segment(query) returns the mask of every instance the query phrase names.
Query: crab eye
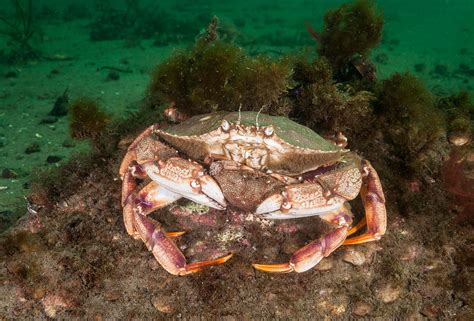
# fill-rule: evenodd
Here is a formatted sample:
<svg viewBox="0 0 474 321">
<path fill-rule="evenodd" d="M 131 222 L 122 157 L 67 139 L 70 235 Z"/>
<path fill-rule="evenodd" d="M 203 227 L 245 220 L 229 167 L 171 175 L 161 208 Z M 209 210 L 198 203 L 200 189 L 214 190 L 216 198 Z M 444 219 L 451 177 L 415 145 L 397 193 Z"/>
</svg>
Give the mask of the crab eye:
<svg viewBox="0 0 474 321">
<path fill-rule="evenodd" d="M 230 125 L 228 121 L 224 120 L 223 120 L 221 125 L 221 129 L 226 132 L 229 131 L 230 127 Z"/>
<path fill-rule="evenodd" d="M 198 188 L 200 187 L 200 183 L 196 180 L 192 180 L 190 183 L 190 186 L 193 188 Z"/>
<path fill-rule="evenodd" d="M 267 126 L 264 130 L 264 134 L 267 136 L 269 136 L 273 135 L 274 131 L 274 129 L 272 125 Z"/>
<path fill-rule="evenodd" d="M 288 210 L 292 208 L 292 206 L 288 201 L 287 203 L 286 201 L 282 203 L 281 208 L 285 210 Z"/>
</svg>

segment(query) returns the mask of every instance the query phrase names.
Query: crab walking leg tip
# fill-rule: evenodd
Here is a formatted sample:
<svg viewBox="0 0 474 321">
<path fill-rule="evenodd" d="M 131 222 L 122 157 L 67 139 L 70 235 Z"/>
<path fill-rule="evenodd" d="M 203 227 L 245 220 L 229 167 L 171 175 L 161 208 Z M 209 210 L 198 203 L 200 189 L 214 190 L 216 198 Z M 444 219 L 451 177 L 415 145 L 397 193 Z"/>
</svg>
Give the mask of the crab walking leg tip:
<svg viewBox="0 0 474 321">
<path fill-rule="evenodd" d="M 365 217 L 360 221 L 348 231 L 348 236 L 353 234 L 355 233 L 362 228 L 367 225 L 367 222 Z"/>
<path fill-rule="evenodd" d="M 281 264 L 252 264 L 253 268 L 257 270 L 272 273 L 286 273 L 293 272 L 294 270 L 293 266 L 289 263 L 285 263 Z"/>
<path fill-rule="evenodd" d="M 367 242 L 380 240 L 381 237 L 382 236 L 377 234 L 375 235 L 364 234 L 364 235 L 359 236 L 348 239 L 344 241 L 343 245 L 353 245 L 365 243 Z"/>
<path fill-rule="evenodd" d="M 185 234 L 187 232 L 183 231 L 177 231 L 175 232 L 166 232 L 166 235 L 169 237 L 173 238 L 181 236 Z"/>
<path fill-rule="evenodd" d="M 201 269 L 207 266 L 218 265 L 225 263 L 234 255 L 231 253 L 223 257 L 212 260 L 187 264 L 184 270 L 180 275 L 185 275 L 197 272 L 203 270 Z"/>
</svg>

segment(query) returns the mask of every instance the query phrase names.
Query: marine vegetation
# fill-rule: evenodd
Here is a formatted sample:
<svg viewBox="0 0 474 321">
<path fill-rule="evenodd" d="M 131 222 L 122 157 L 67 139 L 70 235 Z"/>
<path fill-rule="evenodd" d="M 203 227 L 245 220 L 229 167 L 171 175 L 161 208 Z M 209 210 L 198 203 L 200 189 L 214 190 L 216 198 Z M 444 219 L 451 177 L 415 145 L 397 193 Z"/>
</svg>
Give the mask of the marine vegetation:
<svg viewBox="0 0 474 321">
<path fill-rule="evenodd" d="M 463 146 L 471 141 L 474 130 L 473 119 L 474 121 L 474 104 L 470 98 L 469 93 L 465 91 L 461 91 L 460 93 L 445 97 L 440 98 L 437 105 L 446 115 L 448 124 L 448 138 L 451 143 L 457 146 Z"/>
<path fill-rule="evenodd" d="M 97 142 L 99 137 L 105 129 L 111 117 L 100 109 L 96 101 L 87 97 L 80 97 L 71 103 L 69 110 L 70 116 L 70 133 L 72 138 L 79 140 L 89 139 L 92 143 Z"/>
<path fill-rule="evenodd" d="M 175 51 L 171 57 L 157 66 L 153 73 L 152 78 L 148 91 L 148 98 L 151 105 L 158 105 L 164 102 L 174 102 L 176 106 L 184 112 L 190 115 L 202 114 L 211 110 L 237 110 L 241 104 L 243 110 L 258 110 L 263 107 L 265 112 L 276 109 L 282 95 L 286 92 L 291 71 L 288 59 L 283 58 L 275 60 L 264 56 L 259 56 L 254 58 L 247 56 L 243 50 L 235 45 L 226 43 L 217 39 L 212 41 L 198 41 L 191 49 Z"/>
<path fill-rule="evenodd" d="M 384 22 L 383 14 L 377 10 L 372 0 L 358 0 L 351 4 L 345 4 L 334 10 L 330 10 L 325 14 L 323 30 L 319 32 L 314 31 L 308 23 L 308 29 L 312 35 L 318 42 L 318 46 L 317 50 L 320 56 L 324 57 L 328 60 L 334 71 L 337 78 L 343 80 L 347 77 L 348 69 L 355 66 L 363 73 L 371 73 L 371 70 L 366 70 L 371 64 L 368 58 L 371 49 L 378 45 L 382 38 L 382 33 Z"/>
<path fill-rule="evenodd" d="M 334 230 L 294 252 L 286 264 L 253 264 L 255 269 L 270 272 L 304 272 L 312 268 L 343 244 L 350 245 L 379 240 L 386 230 L 386 215 L 384 194 L 377 173 L 367 160 L 363 160 L 334 143 L 325 140 L 314 132 L 284 117 L 274 117 L 254 112 L 218 112 L 196 116 L 167 130 L 160 130 L 158 124 L 146 128 L 129 147 L 120 167 L 120 175 L 123 180 L 121 200 L 125 225 L 128 234 L 143 241 L 164 269 L 173 275 L 185 275 L 199 271 L 206 266 L 221 264 L 227 261 L 232 255 L 201 262 L 187 263 L 184 255 L 171 238 L 176 237 L 176 233 L 166 233 L 159 223 L 151 219 L 147 215 L 182 198 L 219 210 L 225 210 L 229 206 L 241 211 L 251 212 L 267 219 L 290 219 L 313 216 L 317 216 L 335 226 Z M 358 196 L 359 191 L 368 217 L 351 229 L 352 213 L 346 203 Z M 367 230 L 364 234 L 346 239 L 349 235 L 367 224 Z M 137 179 L 151 178 L 151 182 L 140 190 Z M 182 153 L 186 158 L 179 157 Z"/>
<path fill-rule="evenodd" d="M 421 81 L 409 73 L 396 73 L 383 81 L 377 94 L 377 112 L 381 114 L 384 122 L 388 125 L 385 129 L 387 137 L 393 147 L 393 153 L 408 171 L 401 172 L 408 177 L 416 173 L 426 180 L 431 181 L 430 175 L 438 170 L 447 148 L 442 147 L 445 141 L 446 131 L 446 126 L 443 113 L 436 108 L 434 95 L 430 93 Z"/>
<path fill-rule="evenodd" d="M 332 70 L 326 58 L 320 58 L 309 60 L 307 56 L 303 55 L 299 55 L 293 60 L 294 64 L 292 78 L 298 84 L 294 92 L 296 93 L 292 100 L 292 108 L 289 116 L 296 119 L 301 123 L 313 129 L 327 134 L 337 132 L 342 132 L 353 139 L 355 139 L 355 135 L 362 133 L 373 125 L 373 112 L 371 104 L 374 100 L 374 94 L 368 91 L 360 91 L 348 84 L 341 84 L 332 79 Z"/>
<path fill-rule="evenodd" d="M 8 43 L 11 48 L 10 52 L 4 55 L 1 59 L 9 63 L 21 63 L 29 60 L 38 58 L 40 55 L 39 51 L 31 43 L 34 37 L 40 35 L 40 29 L 34 21 L 32 0 L 12 0 L 10 1 L 14 11 L 9 17 L 5 16 L 0 16 L 0 21 L 3 25 L 0 29 L 0 33 L 10 39 Z"/>
</svg>

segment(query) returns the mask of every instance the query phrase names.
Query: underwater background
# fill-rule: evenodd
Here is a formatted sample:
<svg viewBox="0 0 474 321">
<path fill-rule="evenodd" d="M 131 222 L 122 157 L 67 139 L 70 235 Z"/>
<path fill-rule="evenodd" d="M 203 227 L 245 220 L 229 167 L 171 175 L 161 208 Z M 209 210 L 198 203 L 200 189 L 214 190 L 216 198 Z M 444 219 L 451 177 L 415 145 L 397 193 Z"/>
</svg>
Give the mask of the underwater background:
<svg viewBox="0 0 474 321">
<path fill-rule="evenodd" d="M 0 0 L 0 228 L 1 234 L 0 318 L 120 319 L 226 317 L 231 320 L 266 318 L 422 320 L 426 319 L 473 320 L 474 204 L 474 152 L 472 145 L 474 102 L 474 0 L 294 1 L 148 1 L 144 0 L 74 1 Z M 126 235 L 121 216 L 118 165 L 132 139 L 153 122 L 164 123 L 162 111 L 171 105 L 188 116 L 218 110 L 236 110 L 242 102 L 243 109 L 288 117 L 326 136 L 341 131 L 350 139 L 348 147 L 371 161 L 379 172 L 387 199 L 388 219 L 387 235 L 380 241 L 337 251 L 311 272 L 295 275 L 264 275 L 251 270 L 251 261 L 282 261 L 326 228 L 309 218 L 297 224 L 298 236 L 280 221 L 260 236 L 255 221 L 239 227 L 206 226 L 223 242 L 216 251 L 206 252 L 206 243 L 214 250 L 218 242 L 197 224 L 165 216 L 164 225 L 194 230 L 179 242 L 190 244 L 184 255 L 197 260 L 232 250 L 239 254 L 230 264 L 185 278 L 177 278 L 165 273 L 142 244 Z M 359 201 L 353 203 L 356 213 L 364 213 Z"/>
</svg>

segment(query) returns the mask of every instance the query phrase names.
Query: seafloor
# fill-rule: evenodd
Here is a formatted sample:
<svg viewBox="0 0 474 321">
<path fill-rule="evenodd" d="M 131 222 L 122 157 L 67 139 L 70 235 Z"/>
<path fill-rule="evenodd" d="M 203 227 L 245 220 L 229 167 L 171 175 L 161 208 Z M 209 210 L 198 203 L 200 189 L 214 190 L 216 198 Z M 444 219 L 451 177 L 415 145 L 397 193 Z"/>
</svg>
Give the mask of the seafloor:
<svg viewBox="0 0 474 321">
<path fill-rule="evenodd" d="M 25 64 L 0 64 L 0 170 L 9 169 L 0 181 L 0 224 L 3 231 L 0 241 L 0 319 L 84 319 L 88 320 L 135 319 L 244 319 L 373 320 L 474 320 L 472 186 L 461 185 L 460 181 L 472 182 L 472 147 L 452 148 L 450 161 L 444 166 L 449 178 L 443 183 L 440 175 L 435 175 L 429 183 L 406 180 L 390 160 L 390 145 L 381 141 L 381 129 L 348 147 L 370 145 L 365 155 L 379 171 L 387 198 L 388 221 L 387 233 L 379 242 L 342 247 L 312 270 L 301 274 L 267 274 L 255 271 L 249 263 L 285 262 L 297 248 L 318 237 L 328 229 L 317 217 L 281 222 L 265 221 L 251 214 L 228 210 L 206 212 L 183 201 L 152 215 L 170 229 L 187 231 L 177 242 L 189 260 L 200 260 L 232 252 L 235 256 L 225 264 L 185 277 L 172 276 L 162 269 L 142 243 L 128 236 L 123 225 L 118 168 L 129 142 L 158 114 L 156 110 L 138 110 L 149 82 L 149 75 L 156 64 L 170 56 L 173 48 L 186 46 L 193 42 L 176 42 L 157 45 L 150 40 L 133 41 L 113 40 L 91 42 L 89 33 L 92 17 L 68 18 L 54 14 L 42 20 L 42 59 L 30 60 Z M 472 93 L 473 76 L 458 70 L 474 63 L 472 8 L 468 2 L 457 1 L 441 7 L 442 1 L 416 3 L 416 9 L 410 2 L 382 1 L 386 22 L 383 41 L 372 53 L 381 80 L 398 71 L 413 71 L 438 96 L 464 89 Z M 238 9 L 232 4 L 162 4 L 166 8 L 182 17 L 193 16 L 198 12 L 217 14 L 224 21 L 236 21 L 234 40 L 246 43 L 244 47 L 251 55 L 261 53 L 276 56 L 314 45 L 304 26 L 304 21 L 309 19 L 318 30 L 329 3 L 298 1 L 289 3 L 254 2 Z M 90 150 L 89 144 L 70 140 L 68 117 L 60 117 L 52 123 L 47 116 L 55 101 L 66 90 L 71 99 L 83 96 L 94 97 L 116 120 L 115 133 L 109 133 L 118 147 L 103 153 Z M 38 171 L 63 166 L 48 177 L 41 176 L 29 184 Z M 352 203 L 357 220 L 363 216 L 359 199 Z M 50 2 L 57 12 L 63 12 L 64 7 Z M 25 194 L 33 208 L 27 212 Z M 119 77 L 109 75 L 111 70 L 119 70 Z M 205 25 L 197 26 L 196 35 Z"/>
</svg>

